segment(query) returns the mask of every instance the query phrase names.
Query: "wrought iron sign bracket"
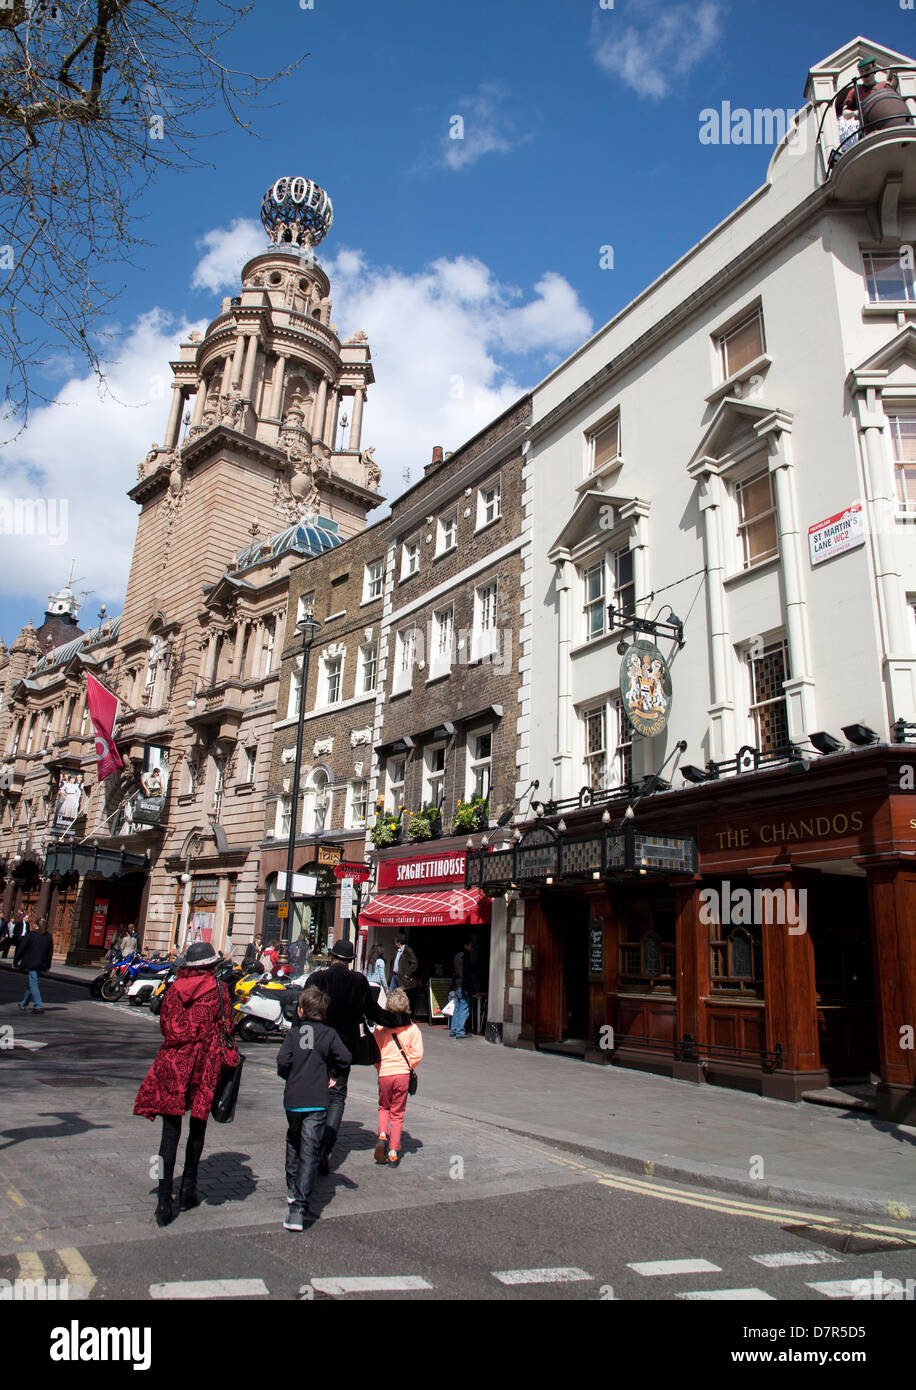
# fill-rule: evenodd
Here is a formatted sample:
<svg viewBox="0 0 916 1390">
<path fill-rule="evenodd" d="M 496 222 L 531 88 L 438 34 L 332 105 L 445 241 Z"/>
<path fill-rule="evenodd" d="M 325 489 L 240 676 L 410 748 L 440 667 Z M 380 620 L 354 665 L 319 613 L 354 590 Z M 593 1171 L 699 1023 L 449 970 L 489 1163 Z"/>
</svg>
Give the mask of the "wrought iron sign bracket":
<svg viewBox="0 0 916 1390">
<path fill-rule="evenodd" d="M 619 629 L 631 635 L 646 634 L 654 638 L 661 636 L 672 638 L 677 641 L 679 649 L 685 645 L 682 620 L 669 608 L 670 617 L 664 620 L 638 617 L 634 614 L 628 614 L 611 604 L 608 608 L 609 630 L 613 631 Z"/>
</svg>

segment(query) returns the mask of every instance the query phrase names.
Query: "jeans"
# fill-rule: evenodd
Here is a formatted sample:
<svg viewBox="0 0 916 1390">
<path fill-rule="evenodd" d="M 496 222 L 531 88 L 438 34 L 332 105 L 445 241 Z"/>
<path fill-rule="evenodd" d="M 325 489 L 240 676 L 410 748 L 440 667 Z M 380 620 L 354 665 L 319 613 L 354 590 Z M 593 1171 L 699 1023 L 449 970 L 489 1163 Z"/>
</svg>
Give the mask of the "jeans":
<svg viewBox="0 0 916 1390">
<path fill-rule="evenodd" d="M 31 997 L 34 1008 L 43 1009 L 43 1004 L 38 985 L 39 972 L 36 970 L 28 970 L 28 984 L 20 1007 L 26 1008 Z"/>
<path fill-rule="evenodd" d="M 389 1139 L 389 1150 L 397 1153 L 400 1149 L 402 1130 L 408 1095 L 409 1074 L 404 1073 L 379 1077 L 378 1135 L 386 1134 Z"/>
<path fill-rule="evenodd" d="M 467 1037 L 466 1027 L 470 1014 L 470 996 L 458 986 L 455 990 L 455 1009 L 451 1018 L 449 1032 L 452 1037 Z"/>
<path fill-rule="evenodd" d="M 294 1205 L 306 1208 L 312 1193 L 324 1139 L 328 1110 L 319 1110 L 299 1112 L 287 1110 L 287 1131 L 285 1168 L 287 1195 L 295 1199 Z"/>
<path fill-rule="evenodd" d="M 347 1092 L 350 1067 L 341 1072 L 328 1092 L 328 1105 L 326 1115 L 326 1125 L 322 1148 L 322 1153 L 325 1158 L 329 1158 L 337 1137 L 343 1116 Z"/>
</svg>

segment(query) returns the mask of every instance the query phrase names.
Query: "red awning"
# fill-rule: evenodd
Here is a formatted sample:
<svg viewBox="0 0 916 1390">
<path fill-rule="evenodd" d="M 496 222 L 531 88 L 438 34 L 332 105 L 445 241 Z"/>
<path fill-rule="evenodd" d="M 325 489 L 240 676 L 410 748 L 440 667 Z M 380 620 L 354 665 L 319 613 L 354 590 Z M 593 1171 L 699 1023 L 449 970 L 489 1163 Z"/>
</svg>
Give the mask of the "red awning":
<svg viewBox="0 0 916 1390">
<path fill-rule="evenodd" d="M 491 914 L 491 900 L 478 889 L 456 889 L 416 894 L 381 894 L 376 896 L 359 915 L 359 927 L 377 926 L 414 927 L 434 925 L 489 925 Z"/>
</svg>

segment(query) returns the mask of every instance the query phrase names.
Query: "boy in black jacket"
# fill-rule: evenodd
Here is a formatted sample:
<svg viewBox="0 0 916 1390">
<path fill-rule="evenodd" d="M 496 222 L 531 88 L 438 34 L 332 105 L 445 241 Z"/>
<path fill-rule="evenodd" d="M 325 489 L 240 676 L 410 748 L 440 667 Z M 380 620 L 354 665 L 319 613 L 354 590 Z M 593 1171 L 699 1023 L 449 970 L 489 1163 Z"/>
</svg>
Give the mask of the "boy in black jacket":
<svg viewBox="0 0 916 1390">
<path fill-rule="evenodd" d="M 284 1102 L 287 1117 L 286 1174 L 288 1213 L 284 1225 L 287 1230 L 301 1232 L 314 1183 L 325 1133 L 329 1088 L 337 1076 L 349 1068 L 353 1057 L 336 1032 L 324 1022 L 330 1002 L 330 996 L 314 986 L 303 990 L 299 996 L 298 1019 L 281 1045 L 277 1061 L 278 1074 L 285 1079 Z"/>
</svg>

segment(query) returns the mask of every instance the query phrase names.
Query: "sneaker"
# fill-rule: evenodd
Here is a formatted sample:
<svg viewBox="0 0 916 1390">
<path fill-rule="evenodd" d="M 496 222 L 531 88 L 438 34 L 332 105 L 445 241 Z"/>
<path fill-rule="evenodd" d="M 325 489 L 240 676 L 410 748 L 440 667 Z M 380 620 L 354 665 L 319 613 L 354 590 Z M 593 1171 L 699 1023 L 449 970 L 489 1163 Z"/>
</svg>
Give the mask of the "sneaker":
<svg viewBox="0 0 916 1390">
<path fill-rule="evenodd" d="M 297 1197 L 287 1194 L 286 1202 L 288 1206 L 293 1206 L 297 1201 Z"/>
<path fill-rule="evenodd" d="M 31 1011 L 34 1014 L 44 1013 L 44 1008 L 33 1007 Z"/>
<path fill-rule="evenodd" d="M 387 1162 L 390 1167 L 397 1167 L 400 1163 L 400 1154 L 396 1152 L 389 1152 Z"/>
<path fill-rule="evenodd" d="M 304 1210 L 299 1206 L 294 1205 L 289 1208 L 287 1216 L 283 1224 L 285 1230 L 295 1232 L 302 1232 L 304 1228 Z"/>
<path fill-rule="evenodd" d="M 379 1135 L 374 1151 L 374 1159 L 377 1164 L 384 1164 L 386 1161 L 386 1157 L 388 1142 L 387 1136 Z"/>
</svg>

